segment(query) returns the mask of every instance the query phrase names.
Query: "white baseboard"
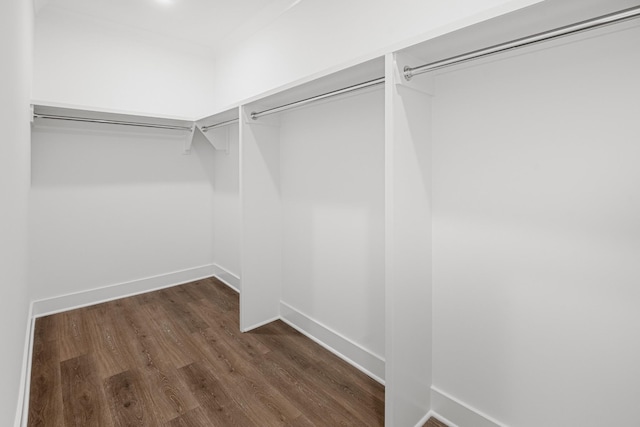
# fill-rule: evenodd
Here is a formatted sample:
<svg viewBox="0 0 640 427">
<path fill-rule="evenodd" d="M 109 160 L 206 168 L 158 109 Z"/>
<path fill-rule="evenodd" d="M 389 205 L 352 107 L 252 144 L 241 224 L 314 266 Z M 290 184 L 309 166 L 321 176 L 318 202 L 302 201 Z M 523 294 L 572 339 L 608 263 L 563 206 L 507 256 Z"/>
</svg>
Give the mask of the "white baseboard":
<svg viewBox="0 0 640 427">
<path fill-rule="evenodd" d="M 94 289 L 38 300 L 32 302 L 32 316 L 37 318 L 47 315 L 70 310 L 152 291 L 198 280 L 213 276 L 215 268 L 213 264 L 202 266 L 136 280 Z"/>
<path fill-rule="evenodd" d="M 322 346 L 383 385 L 384 384 L 385 360 L 381 357 L 364 348 L 350 339 L 302 313 L 288 304 L 281 301 L 280 306 L 280 316 L 283 321 L 309 338 Z"/>
<path fill-rule="evenodd" d="M 14 427 L 26 427 L 28 419 L 29 395 L 30 389 L 31 363 L 33 351 L 34 333 L 35 318 L 33 316 L 33 304 L 30 303 L 27 321 L 26 333 L 21 371 L 20 385 L 18 395 L 18 401 L 14 423 Z"/>
<path fill-rule="evenodd" d="M 427 421 L 429 419 L 434 416 L 433 411 L 429 411 L 421 420 L 416 423 L 415 427 L 422 427 Z M 450 426 L 448 427 L 452 427 L 454 426 Z"/>
<path fill-rule="evenodd" d="M 505 424 L 498 421 L 476 409 L 464 403 L 450 395 L 432 386 L 431 391 L 432 415 L 438 419 L 451 427 L 506 427 Z"/>
<path fill-rule="evenodd" d="M 216 278 L 224 283 L 232 289 L 239 293 L 240 293 L 240 286 L 241 284 L 239 276 L 233 273 L 217 264 L 213 264 L 213 271 Z"/>
</svg>

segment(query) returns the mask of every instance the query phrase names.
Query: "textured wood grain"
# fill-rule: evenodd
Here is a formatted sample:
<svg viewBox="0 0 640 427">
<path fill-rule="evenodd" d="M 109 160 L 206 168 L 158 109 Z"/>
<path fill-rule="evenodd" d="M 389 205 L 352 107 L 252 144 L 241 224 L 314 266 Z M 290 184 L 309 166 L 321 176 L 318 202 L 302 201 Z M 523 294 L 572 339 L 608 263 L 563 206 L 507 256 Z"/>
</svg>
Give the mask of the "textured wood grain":
<svg viewBox="0 0 640 427">
<path fill-rule="evenodd" d="M 59 425 L 64 424 L 62 395 L 58 392 L 61 388 L 60 367 L 59 361 L 60 359 L 56 337 L 55 320 L 51 315 L 36 320 L 34 339 L 31 370 L 31 391 L 29 403 L 29 419 L 32 426 Z"/>
<path fill-rule="evenodd" d="M 65 360 L 60 363 L 61 373 L 61 390 L 64 409 L 64 420 L 66 426 L 112 426 L 111 418 L 107 410 L 104 392 L 97 378 L 95 365 L 89 355 L 83 355 L 72 359 Z"/>
<path fill-rule="evenodd" d="M 168 427 L 193 427 L 210 425 L 211 421 L 207 415 L 205 410 L 200 407 L 198 407 L 190 411 L 175 418 L 168 423 Z"/>
<path fill-rule="evenodd" d="M 379 384 L 280 321 L 275 322 L 244 334 L 239 331 L 238 320 L 239 311 L 238 294 L 215 279 L 206 279 L 175 287 L 41 318 L 36 323 L 32 369 L 29 416 L 29 426 L 203 426 L 382 426 L 384 417 L 384 388 Z"/>
<path fill-rule="evenodd" d="M 135 371 L 126 371 L 119 374 L 112 376 L 105 381 L 105 386 L 107 398 L 109 402 L 111 413 L 116 425 L 131 426 L 139 426 L 158 425 L 159 422 L 156 416 L 156 412 L 152 409 L 150 393 L 144 386 Z"/>
<path fill-rule="evenodd" d="M 204 408 L 212 425 L 231 426 L 257 426 L 245 413 L 242 406 L 237 405 L 232 398 L 222 386 L 212 373 L 198 363 L 194 363 L 180 369 L 192 392 L 199 402 L 201 407 Z"/>
<path fill-rule="evenodd" d="M 86 324 L 82 320 L 82 312 L 78 310 L 65 312 L 55 316 L 57 319 L 59 326 L 57 330 L 59 333 L 58 340 L 60 351 L 60 360 L 62 361 L 80 356 L 87 353 L 89 343 L 86 331 Z"/>
<path fill-rule="evenodd" d="M 85 310 L 83 318 L 84 329 L 87 335 L 87 341 L 92 354 L 95 361 L 98 377 L 101 381 L 112 376 L 128 370 L 131 366 L 127 347 L 109 314 L 113 309 L 111 304 L 107 303 L 99 306 L 91 310 Z"/>
<path fill-rule="evenodd" d="M 363 422 L 340 402 L 336 401 L 337 397 L 316 388 L 314 381 L 306 377 L 304 372 L 298 368 L 292 366 L 279 354 L 275 353 L 262 358 L 259 367 L 262 374 L 271 384 L 279 389 L 293 403 L 305 408 L 305 418 L 314 425 L 355 425 L 366 426 L 367 424 Z M 379 419 L 374 425 L 382 425 L 383 421 Z"/>
</svg>

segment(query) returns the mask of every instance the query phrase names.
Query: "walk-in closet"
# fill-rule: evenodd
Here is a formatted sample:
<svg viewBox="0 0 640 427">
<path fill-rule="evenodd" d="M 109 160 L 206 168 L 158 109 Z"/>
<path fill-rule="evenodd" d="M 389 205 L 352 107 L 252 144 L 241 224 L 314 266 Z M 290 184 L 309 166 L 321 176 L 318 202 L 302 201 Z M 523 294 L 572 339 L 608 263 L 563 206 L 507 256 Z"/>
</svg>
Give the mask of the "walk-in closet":
<svg viewBox="0 0 640 427">
<path fill-rule="evenodd" d="M 316 0 L 226 1 L 150 5 L 67 0 L 35 1 L 34 11 L 13 1 L 7 11 L 18 26 L 2 29 L 12 72 L 0 113 L 6 112 L 7 148 L 0 151 L 0 181 L 10 209 L 2 214 L 2 273 L 4 325 L 27 325 L 6 333 L 12 374 L 2 392 L 11 396 L 7 426 L 47 425 L 47 417 L 67 426 L 109 418 L 107 425 L 124 425 L 134 418 L 159 425 L 384 425 L 392 427 L 503 427 L 634 425 L 640 417 L 637 407 L 640 349 L 637 336 L 640 268 L 640 126 L 640 3 L 629 0 L 484 0 L 480 2 L 358 1 L 349 5 Z M 137 23 L 128 13 L 148 12 Z"/>
</svg>

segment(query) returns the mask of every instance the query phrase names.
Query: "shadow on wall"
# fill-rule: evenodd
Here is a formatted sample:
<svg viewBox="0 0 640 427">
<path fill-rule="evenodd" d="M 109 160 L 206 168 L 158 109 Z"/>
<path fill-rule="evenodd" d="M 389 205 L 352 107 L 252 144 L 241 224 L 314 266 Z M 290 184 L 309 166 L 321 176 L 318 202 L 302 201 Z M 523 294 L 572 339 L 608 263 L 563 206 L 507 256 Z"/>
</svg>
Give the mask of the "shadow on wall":
<svg viewBox="0 0 640 427">
<path fill-rule="evenodd" d="M 140 129 L 98 124 L 66 124 L 62 126 L 40 126 L 32 128 L 32 187 L 56 187 L 126 185 L 142 183 L 167 183 L 208 182 L 213 186 L 214 179 L 213 168 L 214 148 L 200 135 L 195 136 L 190 156 L 182 154 L 188 133 L 183 131 Z"/>
<path fill-rule="evenodd" d="M 283 301 L 310 317 L 342 334 L 376 354 L 384 355 L 384 107 L 381 90 L 292 111 L 282 116 L 281 127 L 281 188 L 283 204 Z"/>
</svg>

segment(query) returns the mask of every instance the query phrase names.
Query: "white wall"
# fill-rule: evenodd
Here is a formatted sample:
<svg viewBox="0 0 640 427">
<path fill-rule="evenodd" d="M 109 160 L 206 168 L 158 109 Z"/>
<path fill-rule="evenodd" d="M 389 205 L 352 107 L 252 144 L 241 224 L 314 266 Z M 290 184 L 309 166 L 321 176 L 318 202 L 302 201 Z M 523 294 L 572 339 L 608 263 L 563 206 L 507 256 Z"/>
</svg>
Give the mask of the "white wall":
<svg viewBox="0 0 640 427">
<path fill-rule="evenodd" d="M 341 334 L 380 357 L 384 358 L 384 94 L 381 89 L 291 111 L 282 115 L 280 140 L 281 158 L 281 186 L 283 221 L 283 271 L 282 300 L 300 312 Z"/>
<path fill-rule="evenodd" d="M 82 15 L 73 13 L 48 5 L 38 13 L 35 24 L 35 63 L 33 96 L 35 100 L 62 103 L 110 110 L 139 112 L 147 114 L 197 118 L 210 114 L 214 97 L 213 80 L 215 63 L 212 58 L 201 54 L 205 49 Z"/>
<path fill-rule="evenodd" d="M 31 66 L 33 11 L 31 2 L 17 0 L 2 2 L 0 14 L 0 54 L 2 61 L 0 68 L 0 128 L 0 221 L 0 339 L 2 343 L 2 381 L 0 387 L 0 425 L 13 426 L 19 392 L 28 315 L 27 262 L 27 220 L 29 177 L 29 104 L 31 85 Z"/>
<path fill-rule="evenodd" d="M 638 126 L 640 90 L 638 83 L 640 27 L 597 37 L 591 32 L 581 41 L 564 41 L 560 46 L 493 60 L 437 75 L 435 82 L 433 156 L 434 387 L 510 426 L 570 426 L 637 425 L 640 414 L 638 403 L 640 299 L 640 167 L 640 130 Z"/>
<path fill-rule="evenodd" d="M 123 129 L 117 126 L 89 124 L 65 124 L 57 127 L 35 127 L 32 136 L 32 182 L 30 224 L 30 281 L 32 286 L 31 299 L 41 299 L 98 288 L 211 264 L 213 260 L 213 226 L 211 217 L 213 190 L 213 149 L 209 143 L 200 139 L 194 141 L 191 155 L 182 155 L 185 132 Z"/>
<path fill-rule="evenodd" d="M 499 14 L 486 11 L 493 8 L 515 8 L 535 2 L 527 0 L 456 0 L 452 1 L 430 0 L 400 0 L 394 1 L 374 0 L 354 0 L 347 2 L 336 0 L 303 0 L 268 26 L 236 43 L 230 43 L 227 49 L 217 54 L 216 88 L 216 106 L 221 107 L 261 93 L 344 63 L 373 54 L 379 56 L 386 53 L 386 48 L 457 21 L 468 20 L 479 13 Z"/>
<path fill-rule="evenodd" d="M 236 276 L 240 276 L 240 246 L 241 232 L 239 186 L 239 130 L 237 124 L 209 131 L 215 137 L 227 139 L 229 146 L 228 152 L 221 150 L 215 152 L 213 168 L 214 180 L 213 210 L 214 230 L 213 252 L 215 264 Z"/>
</svg>

